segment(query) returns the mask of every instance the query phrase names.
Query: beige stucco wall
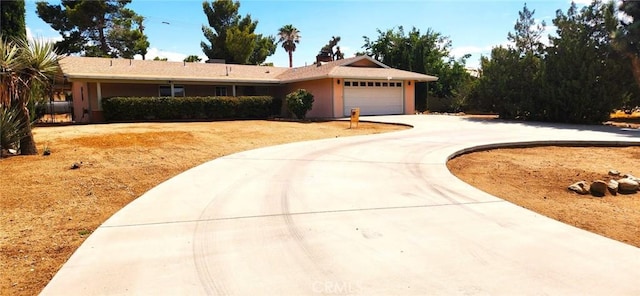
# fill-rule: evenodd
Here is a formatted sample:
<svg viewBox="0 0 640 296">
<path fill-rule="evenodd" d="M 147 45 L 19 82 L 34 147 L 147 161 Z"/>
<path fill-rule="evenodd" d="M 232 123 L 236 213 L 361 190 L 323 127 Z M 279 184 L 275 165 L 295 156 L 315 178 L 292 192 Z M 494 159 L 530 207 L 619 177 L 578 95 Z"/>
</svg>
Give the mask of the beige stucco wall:
<svg viewBox="0 0 640 296">
<path fill-rule="evenodd" d="M 404 114 L 414 114 L 415 112 L 415 81 L 404 81 Z"/>
<path fill-rule="evenodd" d="M 332 117 L 343 117 L 344 99 L 344 79 L 332 79 L 334 80 L 333 85 L 333 96 L 334 102 L 333 109 L 333 113 Z"/>
<path fill-rule="evenodd" d="M 89 98 L 87 83 L 83 82 L 73 82 L 71 88 L 73 99 L 74 115 L 73 117 L 76 122 L 89 122 L 90 118 L 89 119 L 90 113 L 89 102 L 88 98 Z"/>
<path fill-rule="evenodd" d="M 283 87 L 285 95 L 298 89 L 303 88 L 310 92 L 314 95 L 314 101 L 312 109 L 307 113 L 307 117 L 312 118 L 329 118 L 334 117 L 333 90 L 334 86 L 338 86 L 334 83 L 334 79 L 330 79 L 326 79 L 298 82 L 288 84 Z"/>
</svg>

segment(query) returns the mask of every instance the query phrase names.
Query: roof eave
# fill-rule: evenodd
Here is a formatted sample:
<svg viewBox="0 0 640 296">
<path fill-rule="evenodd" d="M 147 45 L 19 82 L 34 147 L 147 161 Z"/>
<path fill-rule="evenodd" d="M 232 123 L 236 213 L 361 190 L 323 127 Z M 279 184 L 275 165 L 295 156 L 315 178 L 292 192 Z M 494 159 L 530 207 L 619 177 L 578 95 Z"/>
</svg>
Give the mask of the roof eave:
<svg viewBox="0 0 640 296">
<path fill-rule="evenodd" d="M 419 82 L 425 82 L 436 81 L 440 78 L 434 76 L 424 77 L 423 78 L 404 76 L 396 76 L 392 77 L 389 79 L 389 77 L 372 77 L 368 76 L 348 75 L 330 75 L 327 77 L 332 78 L 353 79 L 372 80 L 411 80 Z"/>
<path fill-rule="evenodd" d="M 124 80 L 139 81 L 147 81 L 180 82 L 208 82 L 231 83 L 259 83 L 278 84 L 282 81 L 278 79 L 242 79 L 224 78 L 220 79 L 212 78 L 199 78 L 177 77 L 167 77 L 145 76 L 137 76 L 133 77 L 129 76 L 109 75 L 76 74 L 72 75 L 66 75 L 67 79 L 72 80 L 76 79 L 81 80 L 116 80 L 120 81 Z"/>
</svg>

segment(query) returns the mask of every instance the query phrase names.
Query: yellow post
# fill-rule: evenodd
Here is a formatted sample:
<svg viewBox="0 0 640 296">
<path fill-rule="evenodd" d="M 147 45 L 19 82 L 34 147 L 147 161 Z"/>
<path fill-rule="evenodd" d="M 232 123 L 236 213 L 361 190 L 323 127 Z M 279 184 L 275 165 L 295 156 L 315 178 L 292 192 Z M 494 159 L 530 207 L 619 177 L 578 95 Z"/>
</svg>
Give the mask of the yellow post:
<svg viewBox="0 0 640 296">
<path fill-rule="evenodd" d="M 359 122 L 359 120 L 360 108 L 353 108 L 351 109 L 350 126 L 350 130 L 355 123 L 355 127 L 357 127 Z"/>
</svg>

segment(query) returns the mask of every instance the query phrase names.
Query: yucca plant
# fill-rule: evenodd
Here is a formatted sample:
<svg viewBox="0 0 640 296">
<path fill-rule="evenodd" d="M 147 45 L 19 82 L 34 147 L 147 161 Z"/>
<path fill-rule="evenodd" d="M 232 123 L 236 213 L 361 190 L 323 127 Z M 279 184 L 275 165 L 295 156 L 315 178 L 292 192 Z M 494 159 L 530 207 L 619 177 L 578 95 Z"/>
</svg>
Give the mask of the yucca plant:
<svg viewBox="0 0 640 296">
<path fill-rule="evenodd" d="M 0 158 L 3 157 L 4 149 L 19 149 L 18 145 L 20 141 L 25 135 L 26 127 L 28 124 L 24 121 L 20 119 L 20 110 L 14 107 L 6 107 L 0 105 Z"/>
<path fill-rule="evenodd" d="M 21 122 L 26 122 L 23 136 L 20 140 L 20 153 L 29 155 L 38 154 L 31 129 L 30 120 L 29 103 L 35 97 L 42 97 L 51 87 L 54 75 L 59 69 L 58 65 L 59 57 L 55 51 L 53 43 L 40 40 L 22 40 L 8 41 L 0 38 L 0 83 L 0 104 L 6 108 L 12 106 Z"/>
</svg>

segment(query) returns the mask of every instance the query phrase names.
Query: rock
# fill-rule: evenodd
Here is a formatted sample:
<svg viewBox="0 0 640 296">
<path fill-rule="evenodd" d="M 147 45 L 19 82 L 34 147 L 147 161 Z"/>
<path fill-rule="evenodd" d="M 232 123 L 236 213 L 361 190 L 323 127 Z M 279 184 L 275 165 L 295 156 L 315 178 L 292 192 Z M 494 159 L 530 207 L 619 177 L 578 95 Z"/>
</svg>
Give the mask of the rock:
<svg viewBox="0 0 640 296">
<path fill-rule="evenodd" d="M 636 182 L 639 182 L 640 184 L 640 178 L 638 178 L 630 174 L 625 174 L 621 177 L 625 178 L 630 179 Z"/>
<path fill-rule="evenodd" d="M 610 180 L 607 184 L 607 187 L 609 191 L 612 195 L 617 195 L 619 187 L 619 186 L 618 182 L 614 180 Z"/>
<path fill-rule="evenodd" d="M 7 149 L 7 152 L 12 155 L 17 155 L 17 150 L 13 149 Z"/>
<path fill-rule="evenodd" d="M 588 194 L 589 192 L 588 183 L 587 185 L 586 181 L 581 181 L 573 184 L 568 187 L 569 190 L 577 193 L 583 195 Z"/>
<path fill-rule="evenodd" d="M 636 181 L 632 179 L 628 178 L 624 178 L 616 181 L 619 183 L 618 189 L 620 193 L 634 193 L 637 191 L 640 186 L 640 184 Z"/>
<path fill-rule="evenodd" d="M 616 177 L 620 176 L 620 172 L 616 170 L 610 170 L 608 173 L 609 176 L 614 176 Z"/>
<path fill-rule="evenodd" d="M 73 163 L 70 168 L 70 169 L 74 170 L 72 169 L 78 169 L 80 168 L 80 164 L 78 163 Z"/>
<path fill-rule="evenodd" d="M 597 180 L 593 182 L 592 182 L 589 188 L 590 193 L 594 196 L 599 197 L 604 197 L 607 191 L 607 183 L 601 180 Z"/>
</svg>

